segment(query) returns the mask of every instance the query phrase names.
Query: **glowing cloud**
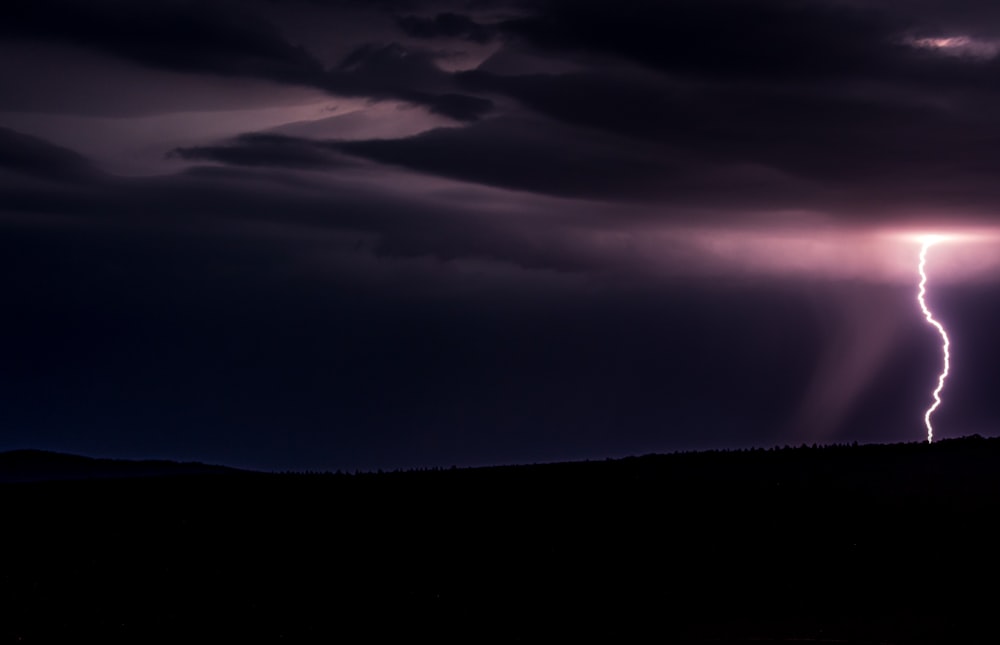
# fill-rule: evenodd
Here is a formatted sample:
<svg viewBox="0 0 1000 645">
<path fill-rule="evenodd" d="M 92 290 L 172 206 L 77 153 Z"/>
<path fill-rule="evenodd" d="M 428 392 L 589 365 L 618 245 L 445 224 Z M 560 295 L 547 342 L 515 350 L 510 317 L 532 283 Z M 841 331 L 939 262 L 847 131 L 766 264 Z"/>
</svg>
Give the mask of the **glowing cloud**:
<svg viewBox="0 0 1000 645">
<path fill-rule="evenodd" d="M 929 248 L 942 240 L 942 236 L 929 235 L 922 238 L 922 244 L 919 256 L 918 270 L 920 278 L 917 301 L 928 323 L 936 328 L 942 339 L 943 369 L 938 378 L 938 384 L 933 393 L 934 402 L 925 413 L 924 418 L 927 429 L 927 439 L 930 444 L 933 440 L 933 430 L 931 422 L 931 415 L 941 404 L 942 400 L 940 396 L 950 369 L 950 340 L 942 324 L 934 318 L 932 313 L 928 307 L 925 299 L 926 293 L 927 276 L 926 271 L 927 253 Z"/>
<path fill-rule="evenodd" d="M 983 59 L 993 59 L 1000 51 L 1000 43 L 992 40 L 978 39 L 963 35 L 957 36 L 913 38 L 907 40 L 907 44 L 913 47 L 935 51 L 945 55 L 954 56 L 962 56 Z"/>
</svg>

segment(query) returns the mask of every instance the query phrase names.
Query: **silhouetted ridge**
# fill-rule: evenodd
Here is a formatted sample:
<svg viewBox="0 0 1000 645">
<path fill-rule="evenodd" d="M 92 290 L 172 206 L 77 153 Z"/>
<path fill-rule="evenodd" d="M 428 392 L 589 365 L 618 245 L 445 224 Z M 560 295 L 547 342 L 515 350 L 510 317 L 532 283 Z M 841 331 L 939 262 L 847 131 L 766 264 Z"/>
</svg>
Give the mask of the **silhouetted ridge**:
<svg viewBox="0 0 1000 645">
<path fill-rule="evenodd" d="M 1000 573 L 1000 439 L 972 437 L 924 444 L 806 446 L 654 455 L 611 460 L 484 468 L 429 469 L 383 473 L 170 476 L 183 473 L 234 472 L 200 464 L 99 460 L 34 451 L 0 454 L 0 471 L 5 477 L 78 479 L 27 485 L 0 485 L 4 516 L 3 550 L 10 555 L 0 576 L 0 643 L 9 642 L 326 642 L 650 642 L 696 645 L 803 642 L 902 645 L 994 643 L 997 595 L 989 585 Z"/>
<path fill-rule="evenodd" d="M 245 472 L 236 469 L 193 462 L 175 462 L 167 460 L 125 460 L 88 457 L 63 453 L 27 449 L 0 453 L 0 483 L 6 483 L 103 479 L 162 477 L 185 475 L 219 474 Z"/>
</svg>

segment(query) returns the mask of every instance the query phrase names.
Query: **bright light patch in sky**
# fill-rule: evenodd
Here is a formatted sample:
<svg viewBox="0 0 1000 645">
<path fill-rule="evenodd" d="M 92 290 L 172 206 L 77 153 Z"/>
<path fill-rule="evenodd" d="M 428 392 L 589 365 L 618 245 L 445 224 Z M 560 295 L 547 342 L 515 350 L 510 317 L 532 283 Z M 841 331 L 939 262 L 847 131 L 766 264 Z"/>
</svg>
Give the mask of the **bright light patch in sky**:
<svg viewBox="0 0 1000 645">
<path fill-rule="evenodd" d="M 950 340 L 942 324 L 935 319 L 926 302 L 926 287 L 928 278 L 926 272 L 927 254 L 930 247 L 942 241 L 942 236 L 928 235 L 923 238 L 919 258 L 918 270 L 920 278 L 917 301 L 928 323 L 936 328 L 942 339 L 943 367 L 938 379 L 938 384 L 932 395 L 934 401 L 925 413 L 924 418 L 927 429 L 927 437 L 928 443 L 933 442 L 933 428 L 931 422 L 931 416 L 942 403 L 941 394 L 950 369 Z"/>
<path fill-rule="evenodd" d="M 642 230 L 643 235 L 618 233 L 617 244 L 627 250 L 633 260 L 646 258 L 663 272 L 710 275 L 733 274 L 767 276 L 776 278 L 853 280 L 871 284 L 913 285 L 913 244 L 923 244 L 928 234 L 908 228 L 869 230 L 817 226 L 813 228 L 686 228 L 676 227 L 670 230 Z M 956 252 L 957 244 L 944 245 L 935 251 L 934 280 L 936 284 L 1000 281 L 1000 228 L 967 226 L 951 229 L 945 234 L 937 234 L 937 242 L 961 242 L 961 253 Z M 611 233 L 606 233 L 602 249 L 608 252 L 614 246 Z"/>
<path fill-rule="evenodd" d="M 911 46 L 938 51 L 943 54 L 955 56 L 967 56 L 977 58 L 989 59 L 995 57 L 1000 50 L 1000 43 L 978 39 L 963 35 L 961 36 L 916 38 L 908 41 Z"/>
</svg>

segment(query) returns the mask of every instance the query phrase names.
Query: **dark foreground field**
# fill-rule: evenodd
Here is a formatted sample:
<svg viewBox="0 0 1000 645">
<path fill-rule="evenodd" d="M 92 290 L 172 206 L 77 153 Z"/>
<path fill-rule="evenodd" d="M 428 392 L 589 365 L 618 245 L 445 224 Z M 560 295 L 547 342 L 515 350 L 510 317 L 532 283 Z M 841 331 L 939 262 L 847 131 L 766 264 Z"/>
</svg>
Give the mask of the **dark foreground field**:
<svg viewBox="0 0 1000 645">
<path fill-rule="evenodd" d="M 973 438 L 938 443 L 650 456 L 615 461 L 505 468 L 354 475 L 267 475 L 158 466 L 119 472 L 108 462 L 91 472 L 78 462 L 71 481 L 25 482 L 55 475 L 51 462 L 35 477 L 37 455 L 15 455 L 0 463 L 3 567 L 0 571 L 0 639 L 7 641 L 182 642 L 201 641 L 346 642 L 397 639 L 449 642 L 570 641 L 684 643 L 803 642 L 912 643 L 996 643 L 1000 596 L 1000 440 Z"/>
</svg>

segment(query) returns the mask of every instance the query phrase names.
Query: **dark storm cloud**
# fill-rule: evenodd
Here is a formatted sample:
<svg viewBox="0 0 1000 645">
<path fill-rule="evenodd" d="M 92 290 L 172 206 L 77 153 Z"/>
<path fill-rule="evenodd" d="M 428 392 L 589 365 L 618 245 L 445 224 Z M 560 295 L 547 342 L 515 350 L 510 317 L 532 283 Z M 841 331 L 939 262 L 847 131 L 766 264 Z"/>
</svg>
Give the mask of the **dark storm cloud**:
<svg viewBox="0 0 1000 645">
<path fill-rule="evenodd" d="M 426 106 L 433 112 L 462 121 L 473 121 L 488 113 L 493 107 L 493 101 L 452 91 L 455 87 L 452 75 L 441 71 L 434 63 L 434 57 L 429 53 L 409 50 L 397 44 L 381 46 L 365 45 L 351 52 L 329 76 L 327 87 L 330 91 L 355 96 L 369 96 L 375 98 L 396 98 Z"/>
<path fill-rule="evenodd" d="M 873 55 L 887 46 L 896 33 L 881 14 L 830 2 L 798 2 L 786 0 L 760 0 L 752 3 L 739 0 L 679 0 L 671 2 L 624 1 L 612 3 L 551 0 L 535 15 L 512 20 L 503 25 L 504 31 L 543 49 L 619 56 L 659 70 L 693 75 L 730 78 L 811 79 L 856 73 L 869 69 Z"/>
<path fill-rule="evenodd" d="M 628 0 L 612 4 L 601 2 L 571 2 L 551 0 L 535 12 L 498 25 L 513 46 L 526 46 L 591 67 L 603 58 L 617 60 L 690 81 L 734 84 L 735 89 L 761 83 L 779 84 L 789 90 L 807 91 L 819 84 L 866 81 L 907 85 L 916 90 L 966 90 L 995 92 L 1000 63 L 995 57 L 973 55 L 985 51 L 973 43 L 963 50 L 967 55 L 950 55 L 913 44 L 921 38 L 972 36 L 994 39 L 1000 36 L 1000 26 L 992 18 L 998 11 L 984 3 L 876 3 L 829 0 L 798 2 L 783 0 L 682 0 L 665 3 Z"/>
<path fill-rule="evenodd" d="M 987 168 L 1000 167 L 997 137 L 982 137 L 980 123 L 928 108 L 863 102 L 832 111 L 828 101 L 795 98 L 801 111 L 829 112 L 829 122 L 840 121 L 835 130 L 815 129 L 812 114 L 799 123 L 768 104 L 788 102 L 790 97 L 750 97 L 746 95 L 725 101 L 697 100 L 683 108 L 689 112 L 682 124 L 646 123 L 646 138 L 623 123 L 602 123 L 603 110 L 592 112 L 602 129 L 624 131 L 612 133 L 532 118 L 495 118 L 469 126 L 440 128 L 405 138 L 350 141 L 311 140 L 271 135 L 247 135 L 220 145 L 178 149 L 178 156 L 237 165 L 331 168 L 345 164 L 342 154 L 464 182 L 554 196 L 678 207 L 658 209 L 655 217 L 665 223 L 748 223 L 746 211 L 802 207 L 832 213 L 846 221 L 893 222 L 919 209 L 948 208 L 993 217 L 991 206 L 1000 200 L 1000 193 Z M 587 121 L 586 111 L 579 111 L 575 119 Z M 753 120 L 757 129 L 742 127 Z M 711 141 L 701 134 L 714 131 Z"/>
<path fill-rule="evenodd" d="M 456 38 L 463 38 L 483 44 L 491 41 L 497 36 L 497 31 L 489 26 L 477 23 L 467 16 L 453 13 L 441 13 L 432 18 L 417 16 L 403 16 L 398 19 L 399 26 L 407 35 L 417 38 L 433 39 L 441 37 Z"/>
<path fill-rule="evenodd" d="M 627 2 L 543 3 L 533 14 L 505 22 L 506 48 L 476 70 L 458 74 L 459 83 L 470 92 L 513 97 L 527 110 L 586 129 L 564 139 L 561 154 L 569 155 L 597 130 L 632 138 L 620 142 L 621 157 L 635 141 L 660 143 L 662 150 L 647 157 L 648 167 L 685 168 L 689 180 L 677 184 L 668 172 L 658 184 L 660 197 L 701 200 L 707 205 L 727 201 L 748 208 L 797 204 L 847 217 L 892 217 L 912 207 L 995 211 L 999 196 L 987 170 L 1000 166 L 996 143 L 1000 136 L 999 63 L 990 40 L 956 52 L 915 44 L 918 37 L 965 36 L 947 29 L 975 23 L 969 18 L 987 7 L 971 3 L 900 8 L 896 5 L 841 2 Z M 446 169 L 442 159 L 459 133 L 424 135 L 445 145 L 441 151 L 425 150 L 427 159 L 411 155 L 424 140 L 355 144 L 355 151 L 368 157 L 499 185 L 566 194 L 561 172 L 573 173 L 571 164 L 551 162 L 558 154 L 523 155 L 533 172 L 520 168 L 498 181 L 499 173 L 473 168 Z M 561 60 L 571 64 L 567 71 L 533 73 L 530 59 L 514 54 L 541 50 L 544 61 Z M 765 178 L 770 170 L 788 180 L 755 185 L 752 179 L 731 184 L 725 177 L 732 172 L 745 179 L 750 166 Z M 605 149 L 610 193 L 615 193 L 618 154 Z M 635 174 L 634 195 L 650 195 L 641 171 Z M 991 27 L 981 24 L 974 33 L 990 35 Z M 582 186 L 596 178 L 579 171 Z M 470 166 L 485 163 L 470 156 Z M 545 174 L 555 177 L 548 187 Z"/>
<path fill-rule="evenodd" d="M 37 178 L 62 182 L 89 182 L 100 178 L 103 174 L 87 159 L 74 151 L 50 143 L 41 139 L 0 127 L 0 169 Z"/>
<path fill-rule="evenodd" d="M 303 49 L 287 43 L 274 25 L 230 3 L 210 2 L 205 3 L 165 2 L 134 3 L 121 0 L 100 0 L 84 3 L 67 0 L 43 0 L 18 4 L 13 11 L 8 11 L 0 28 L 0 36 L 65 42 L 94 49 L 153 67 L 178 71 L 230 75 L 247 75 L 281 82 L 312 85 L 322 83 L 323 69 L 319 61 Z"/>
<path fill-rule="evenodd" d="M 150 67 L 179 72 L 255 78 L 287 84 L 318 88 L 337 95 L 375 99 L 398 99 L 427 107 L 430 111 L 461 121 L 475 120 L 492 109 L 492 102 L 485 98 L 465 95 L 456 91 L 450 75 L 436 67 L 430 54 L 409 51 L 397 44 L 359 47 L 336 68 L 330 69 L 304 47 L 288 42 L 275 24 L 239 3 L 219 2 L 193 3 L 165 1 L 138 3 L 110 0 L 82 3 L 65 0 L 42 0 L 18 5 L 0 25 L 0 37 L 17 40 L 35 40 L 66 43 L 95 50 Z"/>
<path fill-rule="evenodd" d="M 742 204 L 774 205 L 802 191 L 791 186 L 776 195 L 773 190 L 783 179 L 739 170 L 723 173 L 691 155 L 669 153 L 659 148 L 552 122 L 543 122 L 528 118 L 495 118 L 469 126 L 440 128 L 406 138 L 347 141 L 314 141 L 269 135 L 246 135 L 221 145 L 178 149 L 173 153 L 185 159 L 211 160 L 236 165 L 321 167 L 334 164 L 333 151 L 376 162 L 475 184 L 562 197 L 628 201 L 664 201 L 677 203 L 728 204 L 735 194 Z M 724 193 L 706 182 L 709 176 L 734 193 Z"/>
<path fill-rule="evenodd" d="M 388 258 L 419 258 L 446 261 L 469 259 L 496 261 L 525 269 L 578 273 L 628 270 L 628 259 L 595 256 L 592 251 L 564 237 L 562 217 L 543 227 L 517 216 L 517 207 L 511 208 L 510 218 L 480 215 L 471 206 L 485 198 L 472 191 L 465 202 L 446 204 L 378 188 L 358 181 L 355 175 L 345 174 L 314 183 L 294 173 L 277 172 L 274 167 L 347 170 L 361 162 L 339 158 L 335 146 L 273 135 L 247 135 L 225 145 L 176 151 L 177 156 L 230 163 L 232 168 L 194 167 L 178 174 L 144 178 L 105 177 L 104 181 L 79 184 L 79 175 L 65 171 L 41 175 L 58 183 L 31 185 L 19 180 L 5 181 L 0 173 L 0 213 L 30 213 L 67 217 L 79 226 L 93 225 L 153 230 L 209 231 L 230 226 L 261 225 L 354 235 L 357 242 L 351 253 Z M 12 160 L 10 166 L 22 173 L 36 173 L 37 158 L 21 161 L 38 149 L 57 158 L 75 159 L 89 168 L 86 158 L 31 137 L 10 131 L 5 137 L 19 143 L 18 152 L 1 158 Z"/>
<path fill-rule="evenodd" d="M 328 163 L 334 150 L 381 163 L 472 183 L 556 196 L 649 203 L 715 210 L 700 216 L 702 222 L 746 222 L 747 209 L 802 208 L 833 213 L 848 221 L 895 221 L 916 209 L 955 208 L 992 216 L 991 207 L 1000 197 L 988 168 L 1000 167 L 998 136 L 983 136 L 984 120 L 950 110 L 890 101 L 839 99 L 765 92 L 733 95 L 718 91 L 695 94 L 675 99 L 665 120 L 654 110 L 632 109 L 628 120 L 608 119 L 600 101 L 615 102 L 619 83 L 565 77 L 524 82 L 528 89 L 556 87 L 555 92 L 532 98 L 534 108 L 577 123 L 572 125 L 532 118 L 495 118 L 465 127 L 440 128 L 406 138 L 351 141 L 315 141 L 289 138 L 277 149 L 271 139 L 248 136 L 227 144 L 180 151 L 182 155 L 227 163 L 290 166 L 289 150 L 316 163 Z M 574 98 L 588 90 L 594 109 L 571 110 Z M 682 212 L 660 211 L 658 217 L 680 223 L 690 218 Z M 574 90 L 561 95 L 557 89 L 576 84 Z"/>
<path fill-rule="evenodd" d="M 379 162 L 464 181 L 551 195 L 665 202 L 735 210 L 781 208 L 815 209 L 849 218 L 895 218 L 912 207 L 990 211 L 999 198 L 988 170 L 999 166 L 1000 104 L 992 78 L 1000 77 L 997 59 L 943 53 L 916 46 L 906 39 L 938 33 L 954 21 L 947 9 L 892 11 L 892 7 L 839 2 L 729 1 L 656 3 L 627 1 L 615 4 L 548 2 L 534 8 L 516 7 L 526 15 L 500 24 L 506 40 L 496 59 L 542 50 L 549 61 L 563 58 L 573 71 L 534 73 L 530 56 L 511 67 L 488 61 L 475 71 L 446 74 L 437 67 L 434 54 L 392 45 L 359 47 L 331 72 L 329 83 L 345 94 L 402 98 L 462 121 L 476 121 L 496 108 L 487 97 L 510 96 L 525 110 L 548 118 L 507 116 L 464 129 L 444 129 L 398 140 L 298 143 L 299 149 L 339 150 Z M 400 28 L 422 39 L 472 37 L 479 24 L 468 15 L 448 13 L 399 16 Z M 259 146 L 237 145 L 244 155 L 253 147 L 259 163 L 288 164 Z M 972 8 L 955 11 L 966 24 Z"/>
<path fill-rule="evenodd" d="M 510 4 L 508 12 L 521 16 L 495 23 L 505 36 L 500 51 L 474 71 L 452 73 L 441 70 L 437 41 L 486 38 L 473 3 L 424 4 L 420 14 L 397 8 L 396 26 L 429 44 L 425 51 L 394 43 L 358 45 L 331 69 L 302 46 L 294 45 L 259 4 L 239 12 L 229 3 L 64 3 L 52 1 L 19 6 L 0 30 L 8 36 L 70 42 L 150 66 L 199 73 L 248 76 L 320 88 L 338 95 L 406 101 L 472 126 L 428 132 L 404 139 L 329 143 L 251 135 L 222 147 L 212 142 L 180 147 L 178 156 L 243 165 L 322 168 L 335 166 L 334 149 L 371 160 L 468 182 L 551 195 L 698 204 L 714 208 L 803 208 L 854 213 L 925 200 L 932 206 L 987 205 L 997 197 L 988 176 L 1000 161 L 994 142 L 1000 138 L 1000 105 L 992 78 L 1000 77 L 997 59 L 951 55 L 915 46 L 905 38 L 939 32 L 947 23 L 968 24 L 978 5 L 966 3 L 954 10 L 922 4 L 905 13 L 885 4 L 722 0 L 654 2 Z M 531 67 L 541 59 L 568 64 L 562 71 L 540 73 Z M 501 116 L 477 124 L 494 111 Z"/>
<path fill-rule="evenodd" d="M 476 121 L 494 108 L 494 104 L 491 100 L 480 97 L 457 93 L 431 94 L 416 92 L 400 94 L 400 98 L 428 107 L 431 112 L 452 118 L 458 121 Z"/>
<path fill-rule="evenodd" d="M 245 134 L 221 145 L 179 148 L 169 153 L 184 159 L 214 161 L 234 165 L 317 168 L 331 167 L 343 162 L 332 154 L 337 152 L 473 183 L 560 195 L 593 196 L 638 196 L 649 192 L 667 169 L 654 158 L 643 159 L 641 154 L 629 154 L 613 145 L 602 150 L 590 140 L 585 146 L 571 147 L 556 145 L 561 137 L 572 134 L 570 129 L 550 123 L 545 129 L 530 121 L 494 119 L 487 122 L 461 128 L 440 128 L 402 139 L 379 139 L 356 141 L 319 141 L 269 134 Z"/>
<path fill-rule="evenodd" d="M 246 134 L 225 145 L 188 147 L 178 148 L 170 153 L 186 160 L 199 161 L 213 161 L 240 166 L 269 166 L 308 169 L 328 169 L 343 166 L 349 163 L 336 155 L 331 150 L 305 140 L 279 135 L 257 133 L 259 134 Z"/>
<path fill-rule="evenodd" d="M 820 181 L 857 180 L 861 189 L 884 173 L 952 174 L 996 164 L 995 145 L 1000 64 L 990 41 L 951 53 L 913 44 L 916 37 L 964 36 L 946 29 L 957 21 L 969 25 L 974 9 L 937 5 L 934 11 L 908 11 L 863 3 L 708 0 L 704 2 L 622 2 L 617 4 L 549 2 L 534 15 L 504 23 L 512 51 L 526 43 L 577 65 L 575 71 L 543 74 L 507 69 L 496 74 L 489 60 L 479 70 L 462 73 L 459 80 L 471 91 L 506 94 L 526 107 L 562 121 L 625 134 L 645 141 L 652 138 L 712 160 L 758 163 Z"/>
<path fill-rule="evenodd" d="M 937 170 L 939 162 L 950 159 L 965 165 L 996 164 L 1000 159 L 990 137 L 983 137 L 984 126 L 995 132 L 1000 122 L 988 113 L 982 114 L 955 104 L 938 105 L 887 92 L 836 92 L 815 86 L 791 92 L 790 88 L 709 86 L 697 87 L 671 85 L 649 77 L 591 73 L 503 76 L 477 71 L 463 74 L 464 81 L 476 89 L 502 92 L 519 100 L 528 108 L 560 121 L 617 133 L 645 142 L 656 141 L 664 145 L 663 156 L 682 150 L 690 159 L 720 163 L 759 163 L 812 180 L 837 182 L 858 181 L 862 185 L 876 178 L 873 173 Z"/>
<path fill-rule="evenodd" d="M 498 118 L 462 128 L 441 128 L 403 139 L 342 142 L 336 146 L 342 151 L 380 162 L 475 183 L 557 195 L 605 198 L 613 196 L 626 199 L 648 197 L 659 192 L 657 187 L 682 171 L 665 158 L 659 158 L 638 146 L 622 146 L 618 140 L 589 135 L 552 123 L 540 123 L 535 120 L 512 120 Z"/>
</svg>

